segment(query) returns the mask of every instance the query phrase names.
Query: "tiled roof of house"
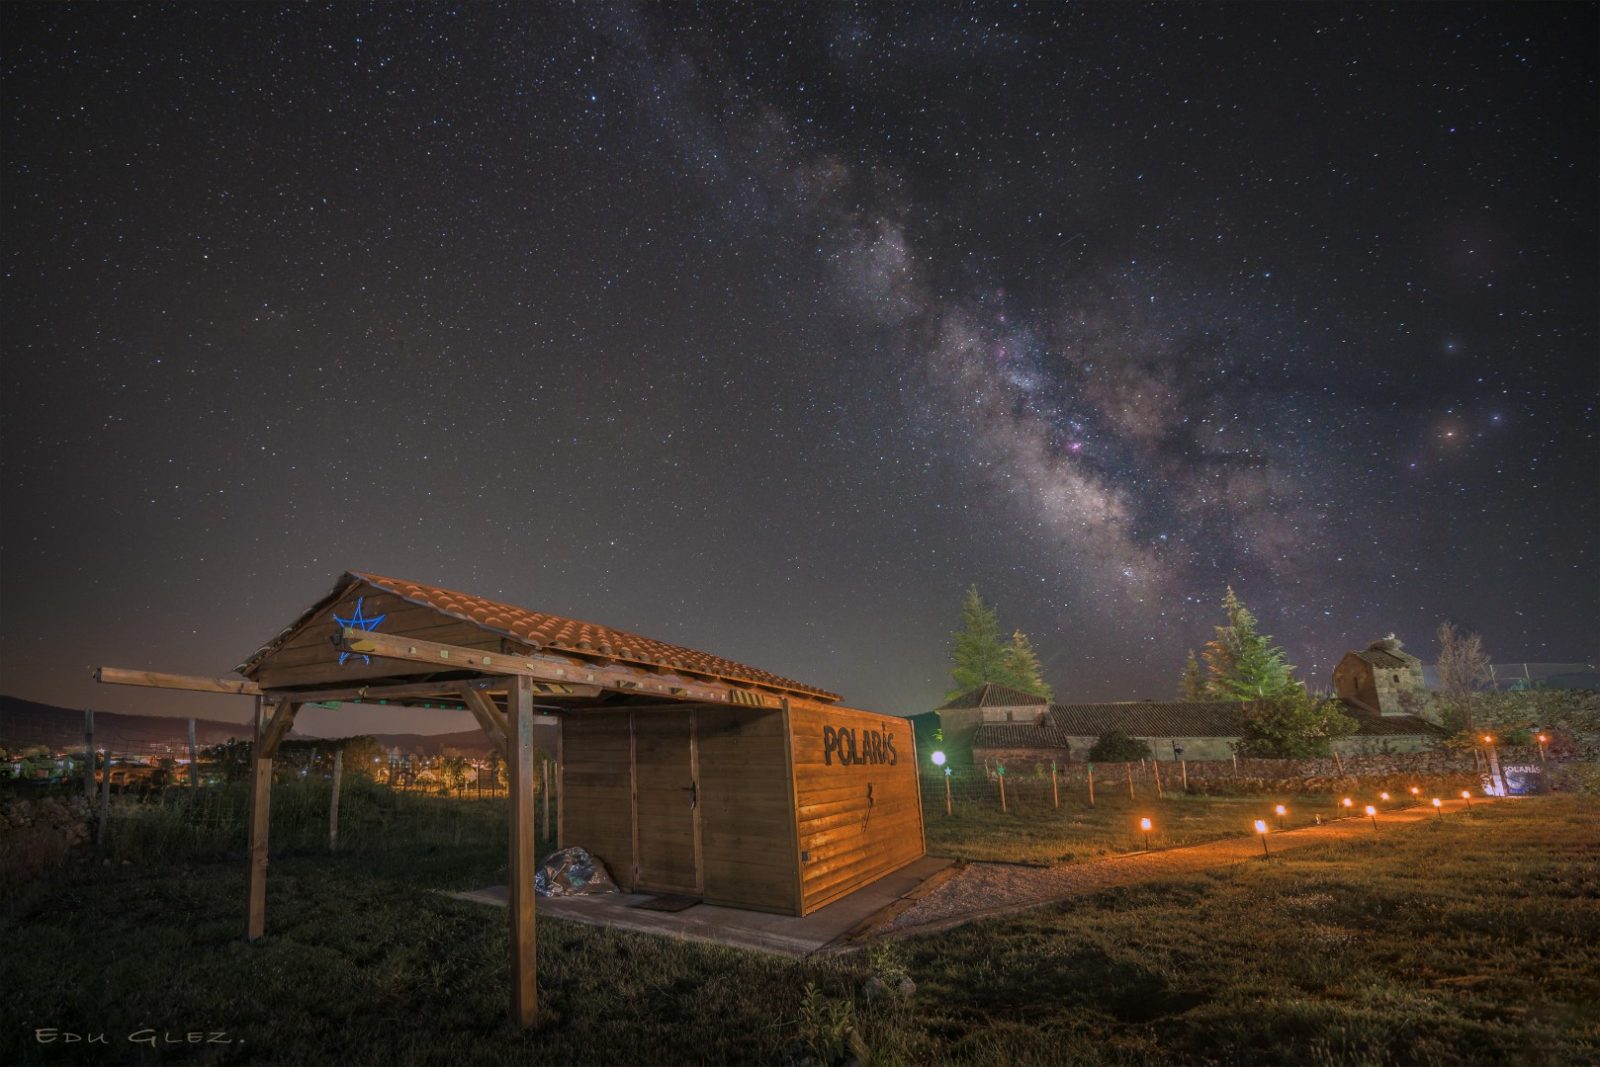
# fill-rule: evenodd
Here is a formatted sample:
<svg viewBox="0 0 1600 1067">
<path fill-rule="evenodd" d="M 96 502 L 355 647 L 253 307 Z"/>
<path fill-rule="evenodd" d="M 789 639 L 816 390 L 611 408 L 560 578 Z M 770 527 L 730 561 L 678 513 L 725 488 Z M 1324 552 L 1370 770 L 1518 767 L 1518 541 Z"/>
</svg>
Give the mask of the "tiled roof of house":
<svg viewBox="0 0 1600 1067">
<path fill-rule="evenodd" d="M 1411 715 L 1377 715 L 1344 701 L 1344 712 L 1360 724 L 1355 736 L 1404 736 L 1420 735 L 1445 736 L 1446 730 L 1423 718 Z"/>
<path fill-rule="evenodd" d="M 990 707 L 1042 706 L 1047 703 L 1044 697 L 1024 692 L 998 683 L 987 683 L 953 698 L 936 710 L 957 710 Z"/>
<path fill-rule="evenodd" d="M 470 595 L 394 578 L 354 571 L 345 574 L 330 600 L 342 596 L 352 582 L 366 582 L 410 602 L 422 605 L 528 644 L 535 650 L 546 649 L 570 655 L 601 657 L 622 662 L 665 667 L 804 694 L 827 701 L 838 701 L 838 695 L 753 667 L 696 650 L 596 624 L 528 610 Z M 298 623 L 255 655 L 245 666 L 258 662 L 297 627 Z M 325 601 L 306 614 L 312 614 L 330 601 Z"/>
<path fill-rule="evenodd" d="M 1240 714 L 1244 704 L 1234 701 L 1182 701 L 1170 702 L 1140 701 L 1096 704 L 1056 704 L 1051 706 L 1050 714 L 1060 732 L 1067 736 L 1097 736 L 1115 729 L 1131 737 L 1238 737 L 1241 733 Z"/>
<path fill-rule="evenodd" d="M 1350 654 L 1375 667 L 1386 669 L 1406 669 L 1417 661 L 1399 656 L 1385 650 L 1371 649 L 1352 651 Z"/>
<path fill-rule="evenodd" d="M 972 745 L 973 749 L 1067 749 L 1068 744 L 1064 735 L 1053 726 L 1028 723 L 989 723 L 979 725 L 974 734 Z"/>
</svg>

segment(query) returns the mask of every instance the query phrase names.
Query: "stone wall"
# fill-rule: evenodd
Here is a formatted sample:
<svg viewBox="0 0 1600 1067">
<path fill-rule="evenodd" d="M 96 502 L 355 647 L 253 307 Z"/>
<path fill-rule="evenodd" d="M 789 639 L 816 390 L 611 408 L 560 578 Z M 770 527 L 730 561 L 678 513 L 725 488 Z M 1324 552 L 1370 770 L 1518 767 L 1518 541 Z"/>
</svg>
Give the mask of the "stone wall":
<svg viewBox="0 0 1600 1067">
<path fill-rule="evenodd" d="M 81 795 L 72 797 L 8 798 L 0 802 L 0 895 L 11 892 L 46 870 L 61 863 L 73 847 L 88 841 L 91 814 L 88 802 Z"/>
</svg>

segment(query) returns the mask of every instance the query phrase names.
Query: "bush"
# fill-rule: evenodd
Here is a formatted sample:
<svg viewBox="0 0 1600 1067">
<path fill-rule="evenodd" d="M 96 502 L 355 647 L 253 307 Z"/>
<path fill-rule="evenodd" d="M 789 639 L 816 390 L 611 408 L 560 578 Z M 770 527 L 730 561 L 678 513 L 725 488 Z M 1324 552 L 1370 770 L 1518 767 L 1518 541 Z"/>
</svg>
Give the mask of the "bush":
<svg viewBox="0 0 1600 1067">
<path fill-rule="evenodd" d="M 1088 761 L 1093 762 L 1128 762 L 1150 758 L 1153 752 L 1146 742 L 1129 736 L 1119 731 L 1111 730 L 1100 735 L 1088 753 Z"/>
</svg>

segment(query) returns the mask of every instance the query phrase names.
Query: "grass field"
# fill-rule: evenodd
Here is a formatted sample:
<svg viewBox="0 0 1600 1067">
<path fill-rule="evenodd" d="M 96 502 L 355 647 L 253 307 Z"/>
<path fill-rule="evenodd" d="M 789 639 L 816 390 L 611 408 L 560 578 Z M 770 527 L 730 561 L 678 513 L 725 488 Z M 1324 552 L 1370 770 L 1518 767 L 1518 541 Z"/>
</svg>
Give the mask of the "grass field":
<svg viewBox="0 0 1600 1067">
<path fill-rule="evenodd" d="M 243 859 L 69 866 L 5 903 L 0 988 L 6 989 L 0 1063 L 252 1062 L 257 1063 L 838 1063 L 853 1049 L 879 1063 L 1591 1063 L 1600 1060 L 1600 824 L 1591 798 L 1555 797 L 1511 802 L 1352 843 L 1304 849 L 1280 860 L 1128 888 L 961 929 L 888 943 L 859 956 L 803 962 L 550 921 L 540 923 L 539 971 L 548 1024 L 536 1033 L 515 1033 L 503 1023 L 507 966 L 504 912 L 443 898 L 432 889 L 503 878 L 500 849 L 446 835 L 411 848 L 371 848 L 333 857 L 296 851 L 273 859 L 266 940 L 243 944 Z M 871 975 L 917 982 L 914 995 L 869 997 L 863 984 Z M 36 1029 L 108 1036 L 106 1045 L 38 1043 Z M 159 1047 L 163 1035 L 223 1032 L 230 1043 Z"/>
</svg>

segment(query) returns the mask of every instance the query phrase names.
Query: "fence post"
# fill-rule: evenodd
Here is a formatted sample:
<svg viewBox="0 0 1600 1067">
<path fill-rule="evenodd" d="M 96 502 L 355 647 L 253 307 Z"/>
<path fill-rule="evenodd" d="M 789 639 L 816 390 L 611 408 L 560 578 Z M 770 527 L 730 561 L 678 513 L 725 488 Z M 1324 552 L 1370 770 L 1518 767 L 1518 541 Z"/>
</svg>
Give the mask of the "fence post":
<svg viewBox="0 0 1600 1067">
<path fill-rule="evenodd" d="M 1130 761 L 1125 764 L 1127 783 L 1130 800 L 1136 800 L 1134 783 L 1132 771 L 1132 763 Z"/>
<path fill-rule="evenodd" d="M 1007 813 L 1007 804 L 1005 786 L 1005 779 L 1002 767 L 997 774 L 999 785 L 999 794 L 1002 813 Z"/>
<path fill-rule="evenodd" d="M 102 847 L 105 839 L 109 812 L 109 796 L 110 792 L 112 756 L 108 745 L 105 751 L 99 803 L 99 811 L 97 824 L 96 843 L 97 848 Z"/>
<path fill-rule="evenodd" d="M 1152 759 L 1150 764 L 1153 776 L 1155 788 L 1159 799 L 1164 798 L 1164 794 L 1159 769 L 1158 761 Z"/>
<path fill-rule="evenodd" d="M 1333 749 L 1332 754 L 1340 777 L 1345 777 L 1345 770 L 1342 763 L 1342 759 L 1337 749 Z"/>
<path fill-rule="evenodd" d="M 340 798 L 342 778 L 342 748 L 335 750 L 332 780 L 329 820 L 329 849 L 331 853 L 337 851 L 338 845 L 338 829 Z"/>
<path fill-rule="evenodd" d="M 1052 759 L 1051 768 L 1051 778 L 1053 802 L 1053 807 L 1058 810 L 1059 808 L 1059 794 L 1056 762 Z"/>
<path fill-rule="evenodd" d="M 94 798 L 94 709 L 86 706 L 83 710 L 83 798 L 93 804 Z"/>
<path fill-rule="evenodd" d="M 1086 764 L 1087 771 L 1088 802 L 1090 807 L 1095 807 L 1094 780 L 1093 767 L 1092 763 Z"/>
<path fill-rule="evenodd" d="M 1183 790 L 1186 794 L 1188 790 L 1186 760 L 1180 760 L 1180 767 L 1182 775 L 1182 782 Z"/>
<path fill-rule="evenodd" d="M 944 775 L 944 783 L 946 799 L 946 807 L 947 817 L 953 817 L 953 810 L 951 792 L 951 775 L 948 768 Z"/>
<path fill-rule="evenodd" d="M 1237 755 L 1235 752 L 1232 757 L 1233 773 L 1236 778 L 1238 774 L 1238 764 Z"/>
</svg>

